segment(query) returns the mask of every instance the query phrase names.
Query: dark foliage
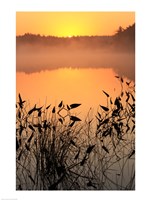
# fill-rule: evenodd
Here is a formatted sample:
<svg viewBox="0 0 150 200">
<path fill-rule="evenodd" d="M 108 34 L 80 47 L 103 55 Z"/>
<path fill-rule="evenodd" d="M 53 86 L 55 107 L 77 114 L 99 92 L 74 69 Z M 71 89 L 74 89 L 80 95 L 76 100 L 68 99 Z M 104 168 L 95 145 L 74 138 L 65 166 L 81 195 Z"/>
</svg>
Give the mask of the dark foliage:
<svg viewBox="0 0 150 200">
<path fill-rule="evenodd" d="M 78 107 L 82 105 L 78 103 L 68 105 L 61 101 L 58 106 L 51 106 L 51 104 L 40 107 L 36 105 L 29 109 L 19 93 L 19 100 L 16 107 L 16 186 L 17 190 L 134 190 L 135 186 L 135 162 L 134 158 L 135 154 L 135 96 L 134 85 L 128 82 L 126 83 L 122 77 L 117 76 L 116 78 L 120 81 L 121 87 L 120 95 L 113 99 L 107 92 L 103 91 L 103 95 L 105 95 L 107 99 L 107 106 L 100 105 L 95 118 L 80 119 L 77 114 L 72 112 Z M 61 116 L 62 112 L 66 112 L 66 116 Z M 124 91 L 124 84 L 128 88 Z"/>
</svg>

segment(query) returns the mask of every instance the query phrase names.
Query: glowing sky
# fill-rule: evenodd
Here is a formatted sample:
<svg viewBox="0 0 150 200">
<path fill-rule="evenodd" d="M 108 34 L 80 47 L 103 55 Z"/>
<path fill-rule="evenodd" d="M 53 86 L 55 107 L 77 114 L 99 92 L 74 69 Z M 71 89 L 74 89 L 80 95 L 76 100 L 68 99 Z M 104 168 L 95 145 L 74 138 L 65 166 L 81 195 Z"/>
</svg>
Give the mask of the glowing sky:
<svg viewBox="0 0 150 200">
<path fill-rule="evenodd" d="M 66 37 L 81 35 L 79 36 L 86 35 L 113 35 L 120 25 L 124 28 L 128 27 L 128 26 L 133 24 L 135 21 L 135 13 L 133 12 L 17 12 L 16 15 L 16 35 L 23 35 L 24 33 L 28 33 L 44 35 L 51 35 L 61 37 Z"/>
</svg>

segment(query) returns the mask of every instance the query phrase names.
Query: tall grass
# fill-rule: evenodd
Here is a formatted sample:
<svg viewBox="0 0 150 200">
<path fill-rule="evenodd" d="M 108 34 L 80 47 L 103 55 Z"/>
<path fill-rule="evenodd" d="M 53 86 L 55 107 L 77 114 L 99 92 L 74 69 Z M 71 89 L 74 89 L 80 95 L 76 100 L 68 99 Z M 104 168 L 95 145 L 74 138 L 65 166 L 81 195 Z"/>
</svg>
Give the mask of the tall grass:
<svg viewBox="0 0 150 200">
<path fill-rule="evenodd" d="M 75 115 L 75 109 L 82 105 L 77 102 L 67 106 L 62 100 L 57 106 L 47 105 L 39 107 L 35 104 L 31 109 L 25 100 L 24 101 L 19 93 L 16 109 L 16 189 L 19 190 L 135 190 L 135 101 L 135 89 L 133 84 L 129 82 L 125 82 L 123 78 L 117 77 L 120 82 L 121 86 L 120 95 L 113 100 L 111 96 L 105 91 L 103 91 L 103 95 L 105 95 L 107 104 L 106 106 L 100 104 L 95 117 L 90 118 L 90 110 L 89 112 L 84 120 Z M 123 88 L 127 85 L 127 89 Z"/>
</svg>

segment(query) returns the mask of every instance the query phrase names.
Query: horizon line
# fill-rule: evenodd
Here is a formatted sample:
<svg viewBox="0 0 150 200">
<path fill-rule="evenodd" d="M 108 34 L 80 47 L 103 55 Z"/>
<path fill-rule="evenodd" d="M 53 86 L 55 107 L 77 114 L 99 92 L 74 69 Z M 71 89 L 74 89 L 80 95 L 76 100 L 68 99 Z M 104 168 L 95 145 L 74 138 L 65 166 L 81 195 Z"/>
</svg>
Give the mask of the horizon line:
<svg viewBox="0 0 150 200">
<path fill-rule="evenodd" d="M 116 34 L 116 30 L 114 30 L 114 34 L 102 35 L 68 35 L 64 36 L 50 35 L 51 34 L 47 35 L 46 35 L 38 33 L 34 33 L 26 32 L 23 34 L 16 35 L 16 37 L 18 37 L 28 35 L 33 35 L 43 37 L 48 37 L 63 38 L 68 38 L 83 37 L 110 37 L 115 35 Z M 134 26 L 135 25 L 135 21 L 132 25 L 128 25 L 126 28 L 122 28 L 125 30 L 130 27 Z"/>
<path fill-rule="evenodd" d="M 73 35 L 63 36 L 49 35 L 39 34 L 26 32 L 26 33 L 20 35 L 16 35 L 16 37 L 19 37 L 27 35 L 31 35 L 43 37 L 48 37 L 63 38 L 68 38 L 83 37 L 110 37 L 115 35 L 115 33 L 112 35 Z"/>
</svg>

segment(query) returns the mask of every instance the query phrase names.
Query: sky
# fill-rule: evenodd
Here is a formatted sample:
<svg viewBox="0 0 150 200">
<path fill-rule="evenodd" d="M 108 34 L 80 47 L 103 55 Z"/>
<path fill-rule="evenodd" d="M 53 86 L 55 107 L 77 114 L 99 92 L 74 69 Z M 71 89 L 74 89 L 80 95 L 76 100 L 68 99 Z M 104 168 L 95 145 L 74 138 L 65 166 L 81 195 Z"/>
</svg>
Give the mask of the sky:
<svg viewBox="0 0 150 200">
<path fill-rule="evenodd" d="M 120 25 L 124 28 L 125 28 L 134 23 L 135 23 L 135 13 L 133 12 L 17 12 L 16 15 L 16 35 L 23 35 L 26 33 L 38 34 L 43 35 L 51 35 L 59 37 L 66 37 L 77 36 L 90 35 L 88 36 L 95 35 L 113 35 Z"/>
</svg>

